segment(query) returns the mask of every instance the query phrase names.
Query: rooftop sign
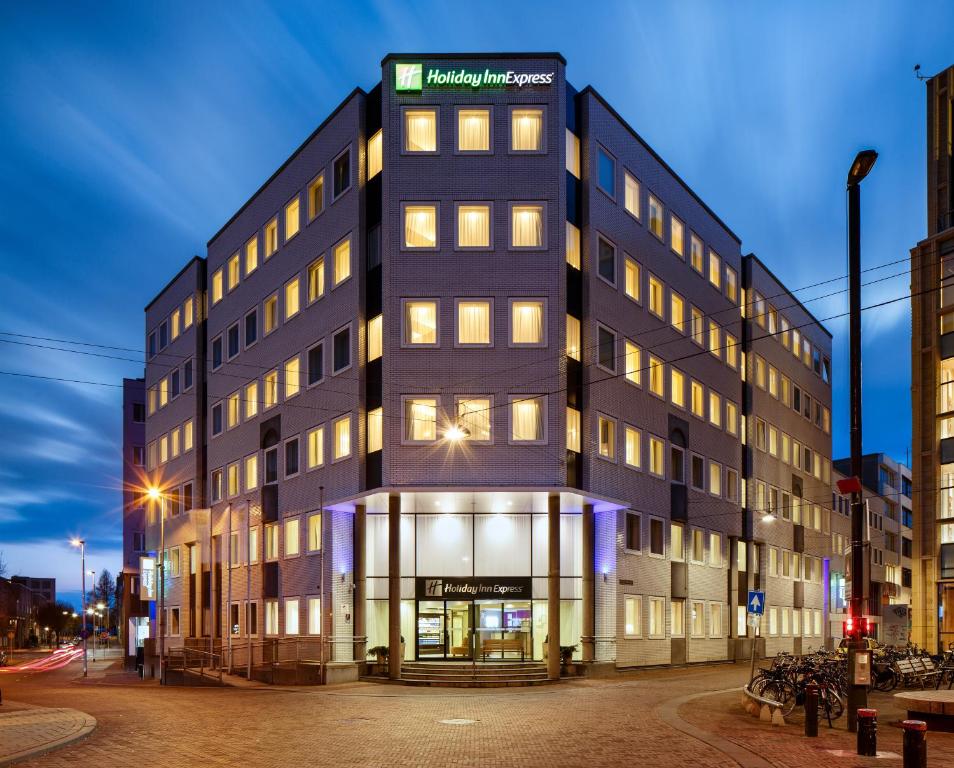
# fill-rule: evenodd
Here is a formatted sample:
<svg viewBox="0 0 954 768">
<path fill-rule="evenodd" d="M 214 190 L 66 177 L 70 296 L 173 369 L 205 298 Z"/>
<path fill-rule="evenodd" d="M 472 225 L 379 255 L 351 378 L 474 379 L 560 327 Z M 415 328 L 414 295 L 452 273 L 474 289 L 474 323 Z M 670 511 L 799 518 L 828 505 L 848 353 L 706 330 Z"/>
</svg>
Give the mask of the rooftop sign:
<svg viewBox="0 0 954 768">
<path fill-rule="evenodd" d="M 519 73 L 511 70 L 503 71 L 461 69 L 445 69 L 438 67 L 424 67 L 422 63 L 395 63 L 395 92 L 421 92 L 424 87 L 433 88 L 503 88 L 539 85 L 552 85 L 555 72 Z"/>
</svg>

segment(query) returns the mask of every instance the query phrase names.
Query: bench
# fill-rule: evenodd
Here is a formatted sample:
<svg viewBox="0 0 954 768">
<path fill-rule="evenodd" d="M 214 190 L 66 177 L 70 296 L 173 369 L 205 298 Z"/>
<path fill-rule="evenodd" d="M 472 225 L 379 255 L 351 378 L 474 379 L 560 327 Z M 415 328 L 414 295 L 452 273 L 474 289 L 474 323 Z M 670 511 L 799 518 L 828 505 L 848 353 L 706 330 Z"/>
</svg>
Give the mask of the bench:
<svg viewBox="0 0 954 768">
<path fill-rule="evenodd" d="M 922 689 L 925 687 L 925 681 L 933 682 L 937 676 L 937 671 L 934 666 L 933 661 L 923 657 L 912 657 L 914 658 L 900 659 L 896 662 L 896 668 L 903 684 L 910 685 L 914 680 L 920 685 Z"/>
<path fill-rule="evenodd" d="M 519 653 L 522 662 L 525 658 L 525 646 L 523 640 L 518 638 L 510 639 L 494 639 L 489 638 L 481 640 L 481 656 L 485 662 L 488 654 L 500 652 L 502 658 L 509 652 Z"/>
</svg>

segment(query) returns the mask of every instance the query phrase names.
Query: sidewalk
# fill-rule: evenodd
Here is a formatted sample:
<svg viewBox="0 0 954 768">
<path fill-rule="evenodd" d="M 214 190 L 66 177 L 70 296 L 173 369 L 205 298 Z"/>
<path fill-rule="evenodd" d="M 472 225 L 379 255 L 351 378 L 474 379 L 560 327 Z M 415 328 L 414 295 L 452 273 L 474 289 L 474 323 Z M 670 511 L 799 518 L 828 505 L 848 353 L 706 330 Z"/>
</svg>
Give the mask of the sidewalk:
<svg viewBox="0 0 954 768">
<path fill-rule="evenodd" d="M 97 722 L 92 716 L 74 709 L 38 707 L 7 701 L 0 708 L 0 766 L 4 766 L 60 748 L 86 737 L 95 729 Z"/>
</svg>

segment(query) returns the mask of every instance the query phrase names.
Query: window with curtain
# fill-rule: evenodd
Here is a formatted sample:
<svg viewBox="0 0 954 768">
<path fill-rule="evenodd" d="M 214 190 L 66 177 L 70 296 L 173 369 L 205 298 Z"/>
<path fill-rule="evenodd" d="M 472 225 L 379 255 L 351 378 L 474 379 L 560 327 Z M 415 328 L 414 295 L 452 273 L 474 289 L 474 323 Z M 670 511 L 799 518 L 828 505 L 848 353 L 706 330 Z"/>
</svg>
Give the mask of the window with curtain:
<svg viewBox="0 0 954 768">
<path fill-rule="evenodd" d="M 284 293 L 285 303 L 285 319 L 288 320 L 299 312 L 300 308 L 300 282 L 298 277 L 286 284 Z"/>
<path fill-rule="evenodd" d="M 458 424 L 469 431 L 469 435 L 466 439 L 473 442 L 490 442 L 492 435 L 492 406 L 489 398 L 457 398 L 457 410 Z"/>
<path fill-rule="evenodd" d="M 659 477 L 665 477 L 664 444 L 662 440 L 654 436 L 649 439 L 649 469 L 651 473 Z"/>
<path fill-rule="evenodd" d="M 700 238 L 693 234 L 690 240 L 690 263 L 693 269 L 701 274 L 703 270 L 704 259 L 703 244 Z"/>
<path fill-rule="evenodd" d="M 624 351 L 625 379 L 633 384 L 639 385 L 641 381 L 640 360 L 640 348 L 635 344 L 628 340 L 624 340 Z"/>
<path fill-rule="evenodd" d="M 578 361 L 581 361 L 581 327 L 580 320 L 573 316 L 568 314 L 566 317 L 566 338 L 567 356 Z"/>
<path fill-rule="evenodd" d="M 383 353 L 383 315 L 378 315 L 368 321 L 368 363 L 381 357 Z"/>
<path fill-rule="evenodd" d="M 702 418 L 704 415 L 704 389 L 702 384 L 693 380 L 691 383 L 691 408 L 693 415 Z"/>
<path fill-rule="evenodd" d="M 640 187 L 638 182 L 633 176 L 628 173 L 624 173 L 624 203 L 625 209 L 637 219 L 640 219 Z"/>
<path fill-rule="evenodd" d="M 671 238 L 671 250 L 681 258 L 684 258 L 684 226 L 682 222 L 673 215 L 670 216 Z"/>
<path fill-rule="evenodd" d="M 685 303 L 682 297 L 675 292 L 671 292 L 670 311 L 670 320 L 673 327 L 680 333 L 685 333 Z"/>
<path fill-rule="evenodd" d="M 664 319 L 665 311 L 663 300 L 664 291 L 662 282 L 656 277 L 651 275 L 649 279 L 649 311 L 659 317 Z"/>
<path fill-rule="evenodd" d="M 710 247 L 709 254 L 709 280 L 713 287 L 721 288 L 721 259 Z"/>
<path fill-rule="evenodd" d="M 664 380 L 664 363 L 653 355 L 649 355 L 648 370 L 649 368 L 649 385 L 651 393 L 663 398 Z"/>
<path fill-rule="evenodd" d="M 231 291 L 238 286 L 240 279 L 240 258 L 238 252 L 229 259 L 227 266 L 228 268 L 228 291 Z M 178 334 L 178 328 L 174 323 L 172 331 L 172 339 L 174 340 Z"/>
<path fill-rule="evenodd" d="M 423 152 L 432 153 L 437 152 L 437 110 L 432 108 L 426 109 L 405 109 L 404 114 L 404 131 L 405 135 L 404 146 L 404 151 L 415 153 Z"/>
<path fill-rule="evenodd" d="M 459 152 L 490 152 L 490 110 L 485 108 L 477 108 L 465 109 L 458 109 L 458 141 L 457 148 Z"/>
<path fill-rule="evenodd" d="M 538 204 L 512 204 L 511 209 L 511 248 L 544 248 L 543 213 L 543 206 Z"/>
<path fill-rule="evenodd" d="M 605 459 L 615 460 L 616 456 L 616 423 L 614 420 L 604 416 L 598 416 L 598 423 L 599 445 L 599 455 Z"/>
<path fill-rule="evenodd" d="M 351 417 L 349 415 L 340 418 L 334 422 L 334 447 L 335 459 L 341 459 L 351 455 Z"/>
<path fill-rule="evenodd" d="M 577 269 L 581 269 L 580 244 L 580 230 L 574 225 L 568 221 L 566 223 L 566 260 L 569 265 Z"/>
<path fill-rule="evenodd" d="M 637 468 L 641 468 L 642 461 L 641 456 L 641 432 L 633 427 L 625 426 L 625 443 L 624 448 L 625 452 L 624 459 L 626 464 L 631 467 Z"/>
<path fill-rule="evenodd" d="M 566 134 L 566 169 L 577 179 L 581 179 L 580 144 L 580 139 L 567 127 Z"/>
<path fill-rule="evenodd" d="M 383 163 L 383 131 L 379 129 L 368 141 L 368 170 L 367 175 L 368 179 L 372 178 L 382 171 Z"/>
<path fill-rule="evenodd" d="M 245 272 L 247 276 L 253 272 L 258 266 L 258 239 L 257 235 L 246 243 L 245 248 Z"/>
<path fill-rule="evenodd" d="M 404 402 L 404 433 L 406 442 L 434 442 L 437 438 L 437 398 L 406 398 Z"/>
<path fill-rule="evenodd" d="M 517 152 L 543 152 L 543 126 L 544 118 L 542 108 L 521 108 L 511 110 L 511 150 Z"/>
<path fill-rule="evenodd" d="M 685 632 L 684 622 L 685 620 L 685 604 L 683 600 L 673 600 L 671 603 L 671 634 L 673 637 L 680 636 L 684 636 Z"/>
<path fill-rule="evenodd" d="M 307 435 L 307 468 L 312 469 L 324 465 L 324 454 L 323 450 L 324 444 L 324 427 L 318 427 L 310 430 Z"/>
<path fill-rule="evenodd" d="M 685 408 L 685 377 L 683 373 L 672 367 L 670 371 L 671 395 L 671 402 L 678 407 Z"/>
<path fill-rule="evenodd" d="M 408 345 L 437 345 L 437 302 L 433 300 L 407 300 L 404 305 L 404 343 Z"/>
<path fill-rule="evenodd" d="M 284 374 L 285 398 L 287 399 L 297 395 L 300 390 L 300 358 L 297 356 L 285 362 L 284 369 Z"/>
<path fill-rule="evenodd" d="M 284 524 L 285 541 L 284 542 L 285 549 L 284 553 L 285 557 L 297 556 L 300 552 L 300 520 L 298 517 L 287 519 Z"/>
<path fill-rule="evenodd" d="M 545 344 L 543 329 L 544 323 L 543 300 L 512 300 L 511 305 L 511 345 L 526 345 L 541 346 Z"/>
<path fill-rule="evenodd" d="M 624 261 L 624 291 L 627 296 L 637 302 L 641 302 L 641 269 L 638 263 L 627 256 Z"/>
<path fill-rule="evenodd" d="M 581 452 L 581 414 L 579 410 L 571 407 L 567 407 L 567 449 L 578 453 Z"/>
<path fill-rule="evenodd" d="M 625 603 L 625 617 L 624 615 L 625 629 L 624 634 L 628 637 L 638 637 L 642 634 L 641 623 L 641 612 L 642 604 L 640 596 L 632 596 L 628 595 L 624 597 Z"/>
<path fill-rule="evenodd" d="M 264 375 L 264 406 L 266 409 L 277 404 L 278 388 L 278 373 L 276 369 Z"/>
<path fill-rule="evenodd" d="M 367 443 L 367 449 L 368 453 L 379 451 L 383 448 L 383 409 L 379 407 L 368 412 L 367 417 L 368 436 Z"/>
<path fill-rule="evenodd" d="M 404 248 L 437 248 L 437 209 L 435 205 L 413 205 L 409 204 L 404 206 Z"/>
<path fill-rule="evenodd" d="M 663 209 L 662 205 L 658 199 L 652 195 L 649 195 L 649 215 L 650 221 L 649 223 L 650 229 L 659 239 L 663 239 Z"/>
<path fill-rule="evenodd" d="M 458 210 L 457 248 L 490 248 L 490 206 L 485 204 L 460 204 Z"/>
<path fill-rule="evenodd" d="M 544 438 L 543 411 L 543 401 L 541 397 L 529 397 L 525 398 L 516 398 L 511 401 L 511 441 L 516 442 L 542 442 Z"/>
<path fill-rule="evenodd" d="M 334 285 L 337 286 L 351 275 L 351 259 L 350 238 L 346 238 L 334 247 Z"/>
<path fill-rule="evenodd" d="M 266 259 L 273 255 L 277 250 L 278 246 L 278 223 L 276 218 L 269 222 L 265 228 L 265 257 Z"/>
<path fill-rule="evenodd" d="M 457 345 L 491 345 L 491 303 L 487 300 L 459 300 L 457 304 Z"/>
<path fill-rule="evenodd" d="M 284 235 L 286 242 L 296 235 L 300 229 L 300 200 L 297 196 L 286 205 L 284 213 L 285 230 Z"/>
</svg>

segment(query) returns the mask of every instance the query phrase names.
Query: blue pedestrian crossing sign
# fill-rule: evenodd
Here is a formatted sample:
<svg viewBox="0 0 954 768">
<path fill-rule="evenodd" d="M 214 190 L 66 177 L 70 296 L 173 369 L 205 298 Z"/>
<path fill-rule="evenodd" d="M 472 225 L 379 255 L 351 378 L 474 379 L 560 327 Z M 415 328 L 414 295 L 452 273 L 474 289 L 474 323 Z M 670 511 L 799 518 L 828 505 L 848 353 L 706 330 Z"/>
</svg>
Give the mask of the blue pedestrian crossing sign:
<svg viewBox="0 0 954 768">
<path fill-rule="evenodd" d="M 764 591 L 758 591 L 752 590 L 748 592 L 748 611 L 750 614 L 761 615 L 764 613 L 765 597 Z"/>
</svg>

